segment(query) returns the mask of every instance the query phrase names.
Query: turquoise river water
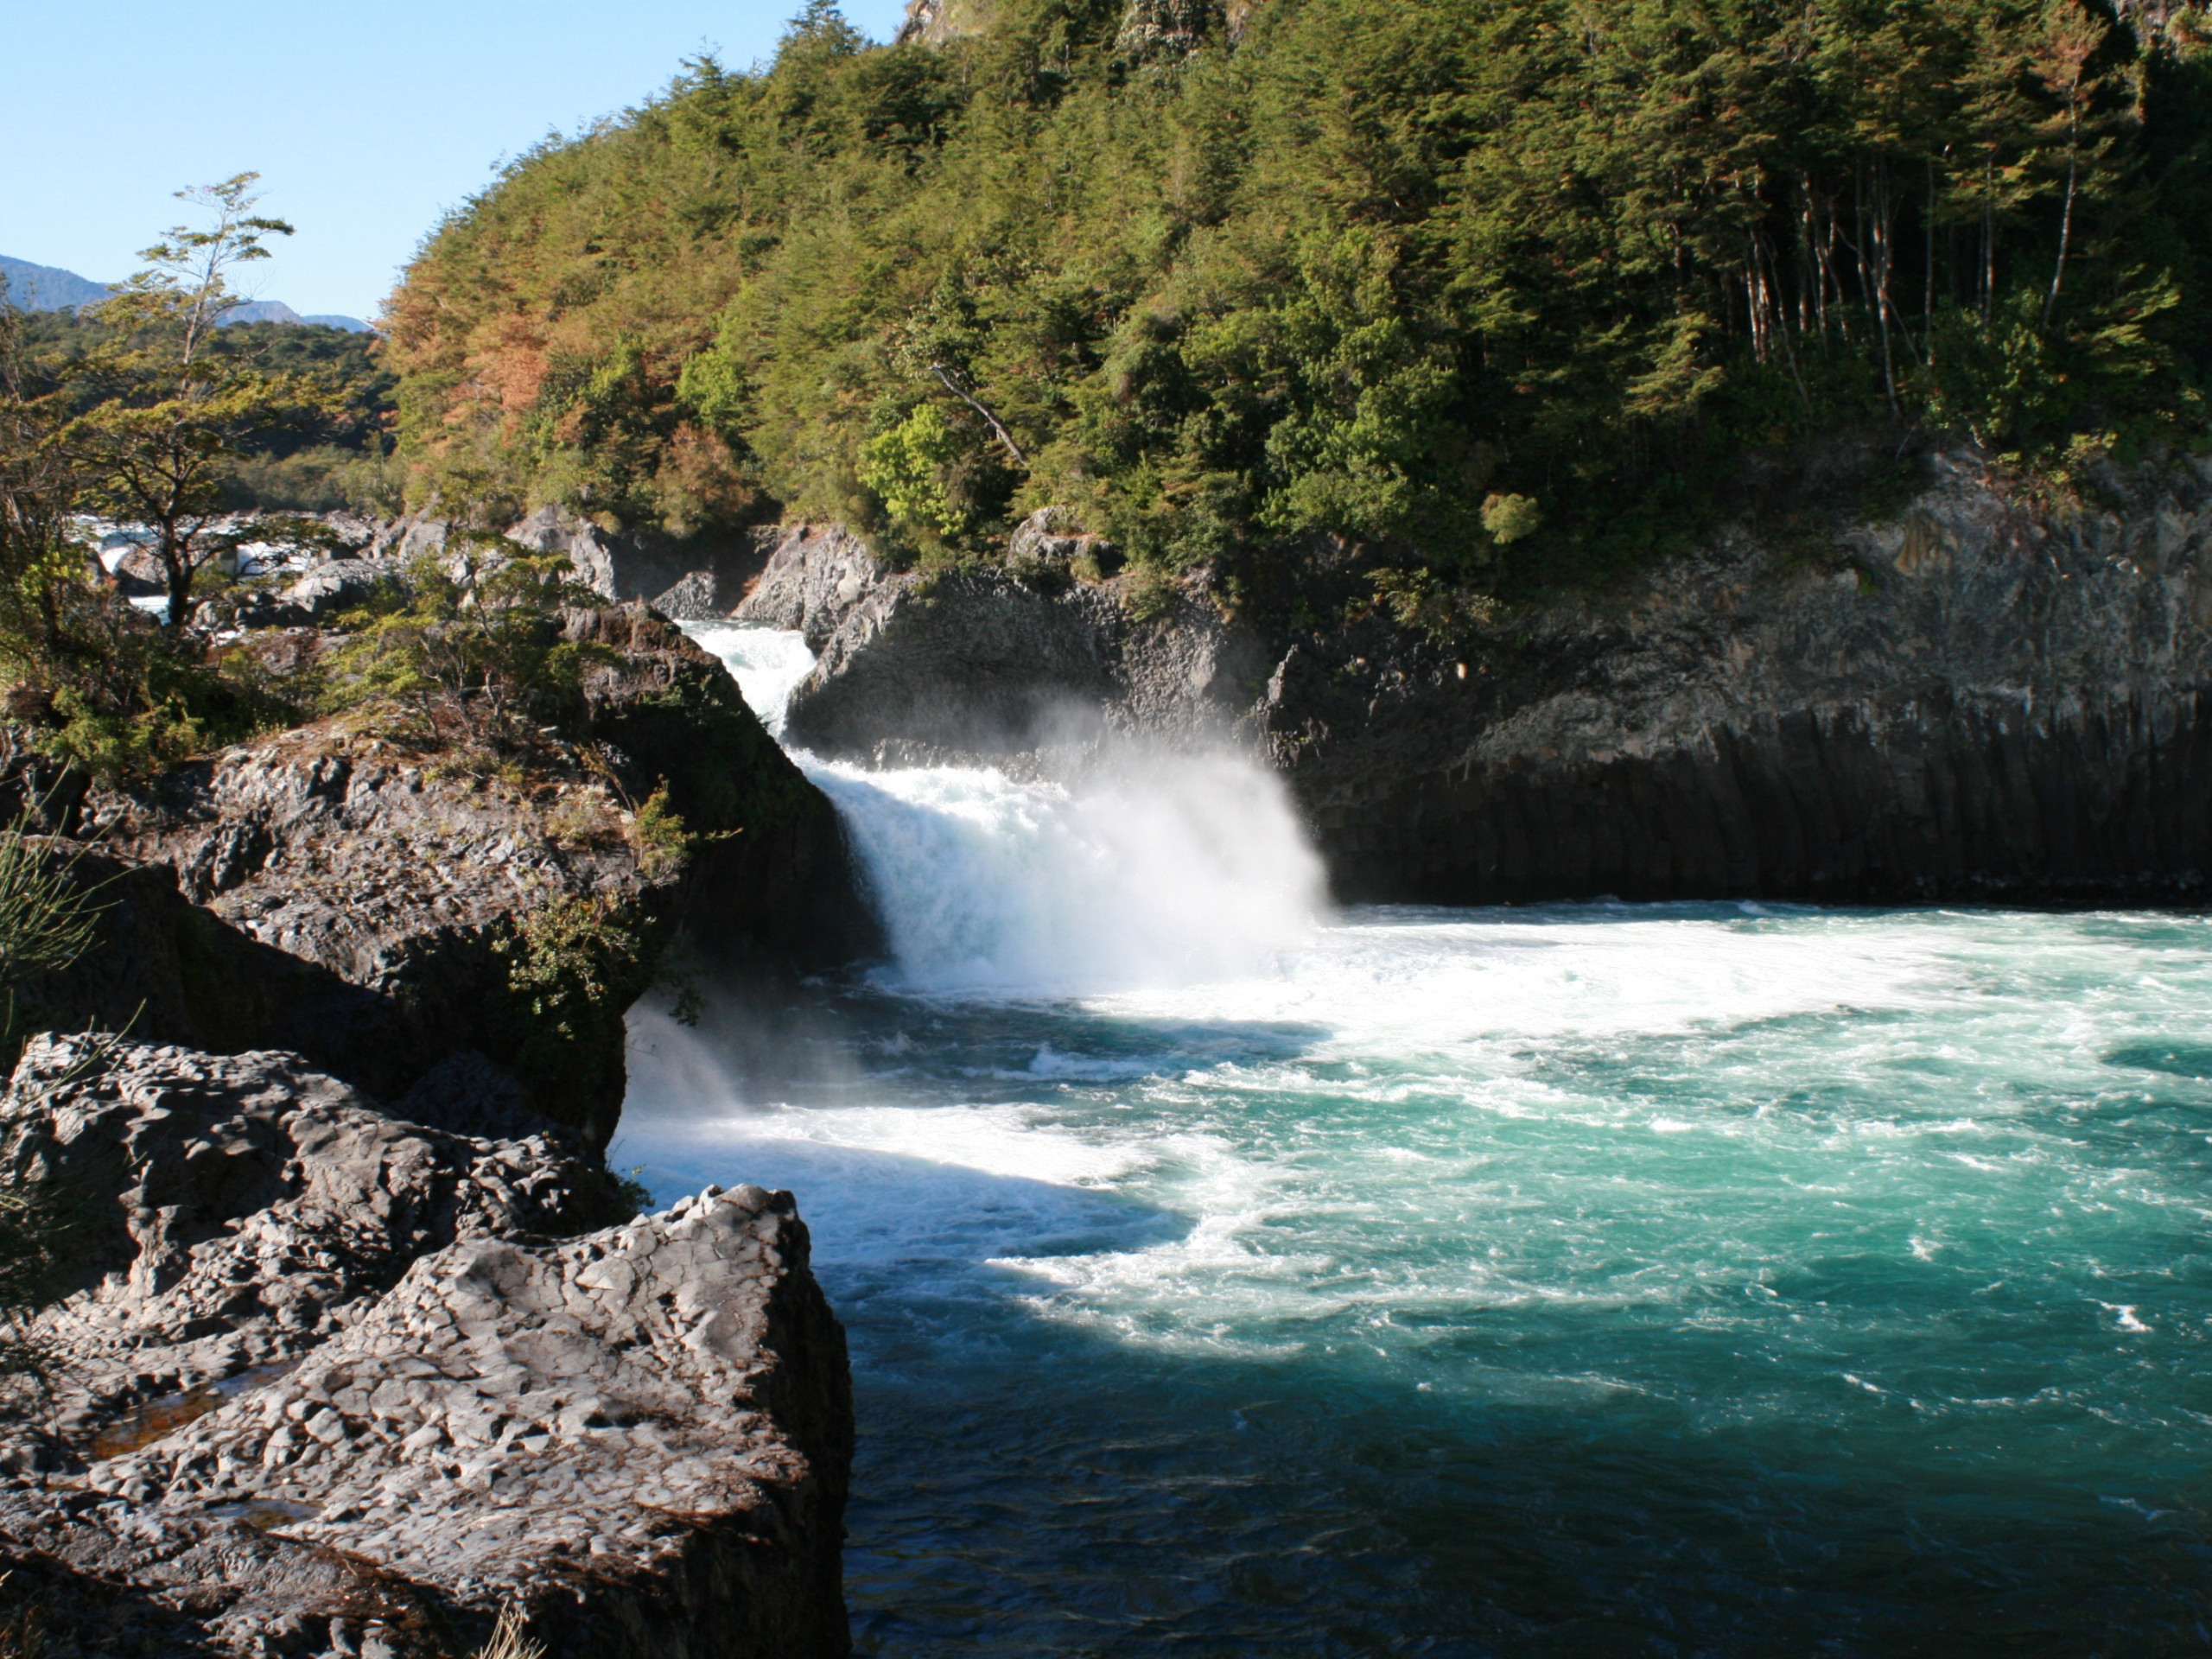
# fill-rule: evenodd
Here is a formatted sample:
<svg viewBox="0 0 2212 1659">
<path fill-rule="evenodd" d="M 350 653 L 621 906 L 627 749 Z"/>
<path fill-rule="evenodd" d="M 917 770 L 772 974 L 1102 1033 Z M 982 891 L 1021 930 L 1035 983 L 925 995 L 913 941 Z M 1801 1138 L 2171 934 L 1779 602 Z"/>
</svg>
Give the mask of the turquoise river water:
<svg viewBox="0 0 2212 1659">
<path fill-rule="evenodd" d="M 869 1655 L 2151 1654 L 2212 1647 L 2212 921 L 2171 915 L 1815 911 L 1738 906 L 1330 912 L 1280 795 L 1241 762 L 1129 758 L 1048 785 L 973 769 L 876 773 L 806 762 L 839 804 L 890 931 L 893 959 L 868 977 L 719 1006 L 694 1030 L 647 1011 L 633 1020 L 632 1098 L 616 1152 L 668 1199 L 711 1179 L 791 1187 L 813 1231 L 817 1269 L 851 1333 L 861 1437 L 846 1569 L 858 1652 Z M 789 637 L 702 631 L 772 716 L 804 652 Z"/>
</svg>

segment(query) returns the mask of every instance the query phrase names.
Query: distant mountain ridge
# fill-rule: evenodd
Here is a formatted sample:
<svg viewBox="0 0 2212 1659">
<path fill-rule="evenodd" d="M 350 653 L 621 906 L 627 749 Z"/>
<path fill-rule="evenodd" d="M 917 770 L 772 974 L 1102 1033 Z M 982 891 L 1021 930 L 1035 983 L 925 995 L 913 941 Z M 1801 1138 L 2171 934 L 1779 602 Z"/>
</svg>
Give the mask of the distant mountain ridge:
<svg viewBox="0 0 2212 1659">
<path fill-rule="evenodd" d="M 27 311 L 70 310 L 99 302 L 111 295 L 114 289 L 65 270 L 0 255 L 0 277 L 6 278 L 6 301 Z M 223 322 L 266 322 L 324 326 L 355 332 L 370 332 L 370 325 L 360 319 L 339 314 L 302 315 L 281 301 L 253 301 L 233 307 L 224 315 Z"/>
<path fill-rule="evenodd" d="M 71 308 L 98 302 L 109 296 L 110 288 L 64 269 L 45 266 L 0 255 L 0 276 L 6 279 L 8 301 L 25 310 L 50 310 Z"/>
<path fill-rule="evenodd" d="M 338 314 L 301 315 L 281 301 L 259 301 L 245 302 L 233 307 L 224 315 L 223 322 L 262 322 L 313 325 L 337 327 L 352 332 L 370 332 L 370 325 L 361 320 Z"/>
</svg>

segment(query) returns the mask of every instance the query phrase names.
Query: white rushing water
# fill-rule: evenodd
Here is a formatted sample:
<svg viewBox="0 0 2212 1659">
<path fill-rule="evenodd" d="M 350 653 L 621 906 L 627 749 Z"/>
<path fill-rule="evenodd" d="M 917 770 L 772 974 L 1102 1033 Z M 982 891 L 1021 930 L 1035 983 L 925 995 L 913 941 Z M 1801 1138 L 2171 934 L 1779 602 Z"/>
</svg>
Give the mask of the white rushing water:
<svg viewBox="0 0 2212 1659">
<path fill-rule="evenodd" d="M 1279 783 L 1241 756 L 1129 753 L 1089 766 L 1067 781 L 1018 782 L 991 768 L 940 767 L 880 772 L 807 761 L 809 773 L 838 806 L 887 934 L 895 968 L 888 982 L 915 991 L 995 990 L 1051 995 L 1181 986 L 1246 976 L 1307 938 L 1325 903 L 1321 868 L 1306 844 Z"/>
<path fill-rule="evenodd" d="M 2037 1652 L 2179 1650 L 2212 1640 L 2212 1397 L 2202 1380 L 2212 1338 L 2212 921 L 2189 916 L 1827 911 L 1752 905 L 1322 912 L 1317 868 L 1274 781 L 1233 759 L 1132 759 L 1057 783 L 1020 783 L 982 768 L 876 772 L 804 761 L 841 809 L 896 954 L 872 982 L 715 1012 L 696 1032 L 641 1011 L 620 1143 L 664 1198 L 711 1179 L 791 1186 L 814 1232 L 817 1266 L 852 1332 L 863 1436 L 848 1570 L 863 1652 L 887 1655 L 2005 1651 L 2005 1632 L 2038 1631 Z M 789 638 L 713 636 L 751 687 L 797 683 Z"/>
<path fill-rule="evenodd" d="M 787 700 L 814 667 L 815 657 L 799 632 L 726 624 L 699 624 L 688 626 L 686 632 L 704 649 L 719 657 L 732 673 L 744 697 L 772 735 L 782 738 Z"/>
<path fill-rule="evenodd" d="M 1239 753 L 1173 753 L 1132 745 L 1087 758 L 1064 778 L 1017 781 L 995 768 L 945 766 L 876 770 L 794 755 L 838 808 L 888 938 L 893 959 L 883 982 L 918 992 L 995 991 L 1052 995 L 1179 986 L 1248 975 L 1307 938 L 1325 906 L 1324 877 L 1278 779 Z M 704 624 L 690 630 L 702 645 L 721 656 L 769 730 L 781 736 L 786 699 L 812 668 L 813 657 L 797 632 Z"/>
</svg>

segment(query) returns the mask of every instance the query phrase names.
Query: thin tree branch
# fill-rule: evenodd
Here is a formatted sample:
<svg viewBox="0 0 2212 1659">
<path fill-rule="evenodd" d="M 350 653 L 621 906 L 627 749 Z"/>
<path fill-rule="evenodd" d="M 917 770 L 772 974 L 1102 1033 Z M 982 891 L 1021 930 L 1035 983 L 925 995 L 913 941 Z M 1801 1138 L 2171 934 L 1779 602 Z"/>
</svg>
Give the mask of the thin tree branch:
<svg viewBox="0 0 2212 1659">
<path fill-rule="evenodd" d="M 984 404 L 960 385 L 954 373 L 945 365 L 934 363 L 930 367 L 943 384 L 972 409 L 986 422 L 1017 465 L 1027 467 L 1027 457 L 1007 429 Z"/>
</svg>

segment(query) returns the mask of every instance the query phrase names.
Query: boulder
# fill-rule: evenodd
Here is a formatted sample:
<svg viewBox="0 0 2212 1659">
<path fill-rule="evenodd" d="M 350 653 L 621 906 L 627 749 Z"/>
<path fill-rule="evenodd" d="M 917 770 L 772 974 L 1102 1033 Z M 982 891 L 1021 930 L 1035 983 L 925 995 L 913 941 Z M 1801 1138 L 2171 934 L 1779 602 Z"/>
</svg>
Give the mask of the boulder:
<svg viewBox="0 0 2212 1659">
<path fill-rule="evenodd" d="M 404 568 L 402 559 L 389 557 L 346 557 L 325 561 L 283 589 L 269 608 L 273 617 L 288 626 L 323 620 L 366 603 L 379 583 L 400 578 Z"/>
<path fill-rule="evenodd" d="M 857 537 L 840 526 L 803 524 L 786 528 L 775 542 L 756 584 L 734 614 L 737 621 L 803 632 L 810 647 L 819 652 L 848 617 L 891 579 L 891 569 Z"/>
<path fill-rule="evenodd" d="M 39 1042 L 26 1053 L 8 1102 L 17 1181 L 122 1195 L 86 1236 L 86 1286 L 37 1325 L 67 1363 L 64 1432 L 74 1471 L 55 1480 L 18 1454 L 0 1485 L 0 1599 L 36 1606 L 54 1650 L 151 1654 L 448 1655 L 473 1649 L 509 1606 L 556 1656 L 833 1656 L 848 1650 L 839 1554 L 853 1429 L 842 1332 L 808 1271 L 808 1236 L 788 1194 L 712 1189 L 667 1212 L 556 1242 L 606 1210 L 607 1183 L 556 1135 L 507 1141 L 456 1135 L 396 1119 L 289 1055 L 213 1057 L 142 1045 Z"/>
<path fill-rule="evenodd" d="M 741 601 L 746 580 L 759 569 L 765 550 L 756 532 L 743 531 L 682 539 L 650 529 L 609 531 L 566 508 L 551 505 L 538 508 L 505 531 L 505 539 L 538 553 L 560 553 L 568 558 L 580 582 L 611 602 L 651 601 L 662 613 L 690 620 L 724 616 Z"/>
<path fill-rule="evenodd" d="M 784 626 L 829 626 L 815 670 L 793 692 L 785 717 L 787 740 L 819 753 L 905 761 L 996 760 L 1042 747 L 1092 742 L 1103 732 L 1138 733 L 1181 745 L 1238 741 L 1238 724 L 1263 685 L 1269 660 L 1255 632 L 1224 620 L 1201 577 L 1154 589 L 1140 601 L 1135 577 L 1081 582 L 1068 574 L 1075 558 L 1098 556 L 1098 539 L 1055 532 L 1042 514 L 1023 525 L 1020 562 L 1007 570 L 872 576 L 832 537 L 788 543 L 795 563 L 779 573 L 773 563 L 741 615 Z"/>
<path fill-rule="evenodd" d="M 112 919 L 134 941 L 92 1003 L 56 993 L 40 1003 L 56 1026 L 96 1017 L 143 1034 L 217 1049 L 289 1047 L 381 1099 L 397 1099 L 447 1057 L 475 1050 L 520 1080 L 529 1107 L 605 1143 L 623 1097 L 623 1012 L 645 988 L 683 918 L 712 951 L 813 971 L 869 954 L 877 940 L 831 806 L 760 728 L 722 666 L 664 620 L 639 607 L 569 615 L 568 637 L 612 649 L 587 675 L 578 742 L 549 740 L 529 775 L 488 778 L 457 766 L 437 747 L 365 734 L 342 715 L 188 762 L 145 788 L 92 790 L 76 801 L 70 826 L 117 859 L 169 868 L 187 907 L 148 888 L 139 906 Z M 645 840 L 635 810 L 660 789 L 696 841 L 688 857 Z"/>
<path fill-rule="evenodd" d="M 480 1049 L 524 1078 L 534 1106 L 601 1142 L 611 1131 L 622 1093 L 620 1010 L 642 992 L 674 927 L 681 861 L 649 871 L 626 836 L 622 804 L 579 766 L 531 786 L 440 771 L 432 757 L 348 733 L 340 721 L 296 729 L 184 765 L 142 791 L 94 791 L 86 799 L 79 831 L 125 859 L 171 868 L 182 894 L 213 926 L 181 919 L 175 931 L 188 1020 L 170 1023 L 157 995 L 139 1030 L 215 1048 L 287 1046 L 381 1098 L 396 1098 L 448 1055 Z M 534 918 L 557 913 L 595 920 L 575 944 L 608 947 L 598 981 L 613 1005 L 603 1018 L 566 1021 L 569 1040 L 556 1041 L 512 985 Z"/>
<path fill-rule="evenodd" d="M 378 522 L 365 548 L 365 557 L 392 560 L 403 568 L 416 558 L 442 552 L 453 529 L 451 522 L 430 508 Z"/>
<path fill-rule="evenodd" d="M 607 1223 L 623 1205 L 619 1187 L 579 1142 L 549 1124 L 517 1141 L 472 1137 L 391 1116 L 351 1087 L 281 1052 L 216 1056 L 186 1048 L 91 1035 L 33 1039 L 17 1065 L 0 1113 L 9 1181 L 68 1195 L 65 1218 L 77 1281 L 73 1294 L 41 1319 L 39 1334 L 64 1360 L 53 1421 L 81 1451 L 97 1429 L 116 1430 L 118 1413 L 181 1391 L 215 1389 L 257 1369 L 294 1359 L 349 1325 L 421 1255 L 461 1241 L 569 1234 Z"/>
</svg>

